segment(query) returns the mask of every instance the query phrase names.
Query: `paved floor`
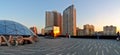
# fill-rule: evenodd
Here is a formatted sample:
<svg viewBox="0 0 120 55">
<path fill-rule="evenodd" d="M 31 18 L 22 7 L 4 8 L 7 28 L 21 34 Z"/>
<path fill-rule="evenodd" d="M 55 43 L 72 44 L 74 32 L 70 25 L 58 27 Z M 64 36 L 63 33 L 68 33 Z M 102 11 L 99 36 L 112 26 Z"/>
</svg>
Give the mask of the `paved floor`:
<svg viewBox="0 0 120 55">
<path fill-rule="evenodd" d="M 0 46 L 0 55 L 120 55 L 120 41 L 112 40 L 106 40 L 102 39 L 104 40 L 90 39 L 78 39 L 70 38 L 72 39 L 64 38 L 52 39 L 48 39 L 40 37 L 39 40 L 40 38 L 39 42 L 33 44 L 29 44 L 21 46 L 10 46 L 12 47 L 4 46 Z"/>
</svg>

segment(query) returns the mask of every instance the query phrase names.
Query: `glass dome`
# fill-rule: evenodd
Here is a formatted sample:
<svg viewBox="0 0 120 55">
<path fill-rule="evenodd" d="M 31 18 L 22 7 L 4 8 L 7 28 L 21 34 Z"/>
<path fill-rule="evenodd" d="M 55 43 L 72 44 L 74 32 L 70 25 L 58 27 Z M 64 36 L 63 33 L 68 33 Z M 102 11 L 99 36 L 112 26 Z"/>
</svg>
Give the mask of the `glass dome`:
<svg viewBox="0 0 120 55">
<path fill-rule="evenodd" d="M 0 35 L 34 35 L 33 32 L 23 25 L 19 23 L 13 21 L 5 20 L 0 20 Z"/>
</svg>

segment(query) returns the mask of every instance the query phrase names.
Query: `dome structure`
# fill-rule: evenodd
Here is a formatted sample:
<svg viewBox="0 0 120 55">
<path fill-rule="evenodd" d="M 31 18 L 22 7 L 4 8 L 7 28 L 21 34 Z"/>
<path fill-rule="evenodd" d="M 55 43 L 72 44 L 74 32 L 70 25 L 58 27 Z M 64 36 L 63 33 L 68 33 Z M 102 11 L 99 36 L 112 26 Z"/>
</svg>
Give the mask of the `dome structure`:
<svg viewBox="0 0 120 55">
<path fill-rule="evenodd" d="M 0 20 L 0 35 L 16 35 L 14 36 L 19 35 L 34 35 L 33 32 L 23 25 L 19 23 L 13 21 L 7 20 Z"/>
</svg>

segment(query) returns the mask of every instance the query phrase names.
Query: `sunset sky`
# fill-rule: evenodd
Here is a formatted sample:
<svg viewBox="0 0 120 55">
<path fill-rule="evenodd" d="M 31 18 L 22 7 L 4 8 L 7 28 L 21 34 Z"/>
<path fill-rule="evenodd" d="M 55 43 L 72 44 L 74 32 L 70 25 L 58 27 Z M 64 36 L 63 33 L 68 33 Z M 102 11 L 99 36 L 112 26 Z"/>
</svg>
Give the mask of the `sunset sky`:
<svg viewBox="0 0 120 55">
<path fill-rule="evenodd" d="M 65 9 L 72 4 L 72 0 L 0 0 L 0 19 L 3 20 L 3 19 L 8 20 L 12 20 L 23 24 L 28 27 L 35 26 L 40 30 L 40 29 L 45 27 L 45 11 L 49 11 L 56 10 L 62 14 L 63 14 L 63 10 Z M 82 28 L 83 28 L 83 25 L 87 24 L 91 24 L 95 26 L 95 30 L 98 31 L 102 31 L 103 26 L 110 25 L 118 26 L 117 27 L 120 31 L 120 0 L 74 0 L 74 4 L 76 9 L 77 15 L 77 27 Z"/>
</svg>

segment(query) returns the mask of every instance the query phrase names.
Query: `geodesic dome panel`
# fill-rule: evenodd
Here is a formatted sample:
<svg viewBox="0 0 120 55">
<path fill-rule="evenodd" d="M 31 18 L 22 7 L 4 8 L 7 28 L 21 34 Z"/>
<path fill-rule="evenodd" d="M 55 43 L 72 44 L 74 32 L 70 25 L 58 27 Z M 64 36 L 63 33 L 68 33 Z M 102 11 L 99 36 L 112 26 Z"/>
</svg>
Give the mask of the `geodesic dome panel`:
<svg viewBox="0 0 120 55">
<path fill-rule="evenodd" d="M 19 23 L 13 21 L 5 20 L 0 20 L 0 35 L 34 35 L 33 32 L 23 25 Z"/>
</svg>

